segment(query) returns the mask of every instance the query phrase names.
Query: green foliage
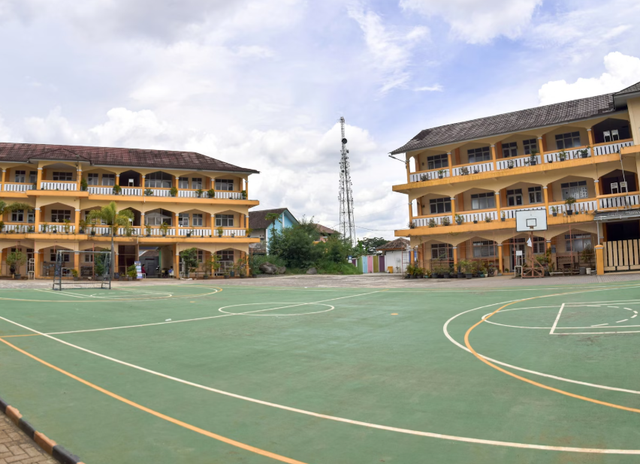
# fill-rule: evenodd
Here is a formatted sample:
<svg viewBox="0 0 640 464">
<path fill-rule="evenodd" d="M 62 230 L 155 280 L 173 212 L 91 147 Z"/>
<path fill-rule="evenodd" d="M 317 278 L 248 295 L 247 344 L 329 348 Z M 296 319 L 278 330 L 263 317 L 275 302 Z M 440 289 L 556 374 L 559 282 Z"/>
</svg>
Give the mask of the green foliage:
<svg viewBox="0 0 640 464">
<path fill-rule="evenodd" d="M 27 257 L 26 253 L 19 251 L 13 251 L 7 256 L 6 261 L 7 265 L 11 267 L 12 265 L 15 269 L 15 274 L 20 274 L 20 266 L 26 263 Z"/>
<path fill-rule="evenodd" d="M 94 271 L 96 275 L 101 277 L 105 275 L 106 271 L 106 267 L 105 263 L 107 258 L 107 255 L 103 254 L 98 254 L 94 255 Z"/>
<path fill-rule="evenodd" d="M 186 272 L 188 278 L 191 273 L 196 271 L 198 266 L 198 252 L 196 248 L 190 248 L 181 252 L 180 251 L 180 256 L 181 260 L 185 263 Z"/>
<path fill-rule="evenodd" d="M 374 237 L 372 238 L 364 238 L 357 241 L 356 248 L 351 256 L 356 256 L 371 255 L 376 253 L 377 248 L 389 242 L 381 237 Z"/>
<path fill-rule="evenodd" d="M 5 207 L 4 209 L 8 212 L 21 211 L 32 211 L 35 207 L 26 203 L 18 202 L 13 202 Z M 0 204 L 0 214 L 1 214 L 3 210 L 3 209 Z"/>
<path fill-rule="evenodd" d="M 133 279 L 136 279 L 137 277 L 137 269 L 135 265 L 135 263 L 127 268 L 127 275 Z"/>
<path fill-rule="evenodd" d="M 172 186 L 170 190 L 170 196 L 172 197 L 176 197 L 178 193 L 178 191 L 177 187 L 173 186 Z"/>
<path fill-rule="evenodd" d="M 118 212 L 116 202 L 110 202 L 109 205 L 105 206 L 100 209 L 90 211 L 88 217 L 88 221 L 93 224 L 99 221 L 103 222 L 112 229 L 112 235 L 118 227 L 122 227 L 128 230 L 131 226 L 131 222 L 129 221 L 135 219 L 132 211 L 124 209 Z"/>
<path fill-rule="evenodd" d="M 209 199 L 210 198 L 215 198 L 215 190 L 216 189 L 212 188 L 207 191 Z"/>
<path fill-rule="evenodd" d="M 86 179 L 87 178 L 82 178 L 80 183 L 81 191 L 87 191 L 88 189 L 88 183 Z"/>
</svg>

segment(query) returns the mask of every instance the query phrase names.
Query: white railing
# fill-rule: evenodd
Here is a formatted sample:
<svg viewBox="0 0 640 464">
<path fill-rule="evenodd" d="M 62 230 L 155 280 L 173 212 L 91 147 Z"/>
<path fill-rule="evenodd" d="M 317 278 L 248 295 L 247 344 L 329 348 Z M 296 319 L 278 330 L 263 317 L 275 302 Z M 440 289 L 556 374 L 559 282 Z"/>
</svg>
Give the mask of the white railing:
<svg viewBox="0 0 640 464">
<path fill-rule="evenodd" d="M 565 158 L 564 160 L 569 160 L 582 158 L 582 152 L 586 149 L 588 153 L 588 156 L 591 156 L 591 148 L 577 148 L 575 149 L 564 150 Z M 545 163 L 557 162 L 562 162 L 560 155 L 563 152 L 561 151 L 550 153 L 545 153 Z"/>
<path fill-rule="evenodd" d="M 137 226 L 133 226 L 129 229 L 130 231 L 130 235 L 133 236 L 137 236 L 141 234 L 141 228 Z M 127 233 L 127 229 L 123 227 L 119 227 L 121 228 L 118 228 L 117 233 L 119 236 L 128 236 Z"/>
<path fill-rule="evenodd" d="M 601 209 L 614 208 L 625 208 L 631 206 L 638 206 L 640 203 L 640 196 L 637 194 L 624 194 L 622 195 L 604 198 L 599 198 L 599 206 Z"/>
<path fill-rule="evenodd" d="M 575 213 L 586 213 L 595 212 L 597 209 L 597 200 L 578 200 L 572 205 L 570 209 Z M 550 205 L 549 208 L 548 214 L 553 215 L 553 208 L 556 208 L 557 215 L 563 215 L 569 208 L 567 204 L 561 203 L 563 204 Z"/>
<path fill-rule="evenodd" d="M 113 186 L 107 187 L 109 186 L 89 186 L 87 191 L 91 194 L 106 195 L 112 195 L 113 193 Z"/>
<path fill-rule="evenodd" d="M 497 211 L 484 211 L 486 212 L 470 213 L 457 213 L 464 218 L 464 223 L 473 223 L 474 221 L 481 222 L 486 222 L 487 217 L 493 221 L 498 219 Z"/>
<path fill-rule="evenodd" d="M 243 199 L 242 196 L 242 192 L 226 191 L 216 191 L 215 194 L 215 198 L 226 199 Z"/>
<path fill-rule="evenodd" d="M 142 194 L 142 189 L 138 187 L 122 187 L 121 189 L 121 193 L 122 195 L 131 196 L 141 196 Z"/>
<path fill-rule="evenodd" d="M 522 157 L 509 158 L 498 160 L 496 164 L 498 170 L 510 169 L 519 167 L 530 166 L 531 164 L 531 156 L 527 155 Z M 536 165 L 542 163 L 542 159 L 540 155 L 535 155 Z"/>
<path fill-rule="evenodd" d="M 3 231 L 7 233 L 29 233 L 34 231 L 34 225 L 32 224 L 5 224 Z"/>
<path fill-rule="evenodd" d="M 198 196 L 197 191 L 198 190 L 179 190 L 178 195 L 179 197 L 190 198 L 209 198 L 209 195 L 207 191 L 202 191 L 200 196 Z"/>
<path fill-rule="evenodd" d="M 152 228 L 150 231 L 151 236 L 162 236 L 164 235 L 161 229 L 156 227 L 157 228 Z M 166 236 L 175 236 L 175 228 L 168 228 L 166 234 Z M 145 230 L 145 234 L 146 236 L 146 232 Z"/>
<path fill-rule="evenodd" d="M 158 197 L 167 197 L 171 196 L 170 193 L 170 189 L 164 189 L 152 188 L 150 189 L 153 193 L 152 197 L 153 196 Z M 148 188 L 145 188 L 145 193 L 147 189 Z"/>
<path fill-rule="evenodd" d="M 442 221 L 444 218 L 448 218 L 451 224 L 453 221 L 451 214 L 440 216 L 435 217 L 421 218 L 416 218 L 412 221 L 415 227 L 428 227 L 432 219 L 434 220 L 436 225 L 438 226 L 442 225 Z"/>
<path fill-rule="evenodd" d="M 212 235 L 211 230 L 210 228 L 196 228 L 192 229 L 188 228 L 179 228 L 179 235 L 182 236 L 186 236 L 190 234 L 190 236 L 195 237 L 208 237 Z"/>
<path fill-rule="evenodd" d="M 502 213 L 506 219 L 514 219 L 516 216 L 516 212 L 519 211 L 545 210 L 544 204 L 543 206 L 531 207 L 525 207 L 510 209 L 504 209 L 503 208 Z"/>
<path fill-rule="evenodd" d="M 623 142 L 617 142 L 604 145 L 600 145 L 594 146 L 593 151 L 594 155 L 597 156 L 610 154 L 619 153 L 622 148 L 634 145 L 632 141 L 625 141 Z"/>
<path fill-rule="evenodd" d="M 5 183 L 4 186 L 4 191 L 10 191 L 19 192 L 31 190 L 34 188 L 33 184 L 19 183 Z"/>
<path fill-rule="evenodd" d="M 77 182 L 57 181 L 42 181 L 40 187 L 44 190 L 48 190 L 71 191 L 77 191 Z"/>
<path fill-rule="evenodd" d="M 410 174 L 410 182 L 419 182 L 424 181 L 422 176 L 426 176 L 426 180 L 432 180 L 440 178 L 439 171 L 434 169 L 433 171 L 421 172 Z M 443 173 L 441 178 L 450 177 L 450 171 L 447 167 L 447 169 L 442 169 Z"/>
<path fill-rule="evenodd" d="M 223 229 L 223 236 L 226 237 L 233 236 L 242 237 L 246 235 L 246 230 L 244 229 Z M 218 236 L 218 234 L 216 229 L 216 235 L 214 236 Z"/>
<path fill-rule="evenodd" d="M 468 170 L 469 175 L 485 172 L 493 171 L 493 162 L 488 162 L 486 163 L 468 164 L 464 166 L 458 167 L 453 167 L 453 176 L 459 176 L 464 175 L 463 172 L 464 169 Z"/>
<path fill-rule="evenodd" d="M 67 227 L 68 229 L 68 233 L 72 234 L 75 233 L 75 225 L 72 224 L 66 225 L 63 223 L 52 223 L 48 224 L 40 224 L 40 232 L 45 233 L 59 233 L 63 234 L 67 233 Z"/>
</svg>

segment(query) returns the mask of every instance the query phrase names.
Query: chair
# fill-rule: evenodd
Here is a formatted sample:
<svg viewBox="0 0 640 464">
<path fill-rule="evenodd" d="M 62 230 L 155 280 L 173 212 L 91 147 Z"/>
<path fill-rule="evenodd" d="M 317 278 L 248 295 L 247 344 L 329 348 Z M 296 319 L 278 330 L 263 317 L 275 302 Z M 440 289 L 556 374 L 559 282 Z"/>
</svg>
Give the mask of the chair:
<svg viewBox="0 0 640 464">
<path fill-rule="evenodd" d="M 619 192 L 619 186 L 618 182 L 613 182 L 610 184 L 611 194 L 618 194 Z"/>
<path fill-rule="evenodd" d="M 626 181 L 624 182 L 620 182 L 620 192 L 623 193 L 628 193 L 628 185 Z"/>
</svg>

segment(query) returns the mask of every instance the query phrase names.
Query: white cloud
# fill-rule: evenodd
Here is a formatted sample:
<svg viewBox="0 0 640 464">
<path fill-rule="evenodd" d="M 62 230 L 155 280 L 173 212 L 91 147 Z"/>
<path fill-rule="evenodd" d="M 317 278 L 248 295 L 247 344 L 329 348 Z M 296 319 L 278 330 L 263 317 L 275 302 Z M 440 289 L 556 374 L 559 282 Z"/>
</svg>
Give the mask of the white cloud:
<svg viewBox="0 0 640 464">
<path fill-rule="evenodd" d="M 12 132 L 10 128 L 6 126 L 3 118 L 0 114 L 0 140 L 1 140 L 5 141 L 12 140 Z"/>
<path fill-rule="evenodd" d="M 413 47 L 429 38 L 429 29 L 423 26 L 412 28 L 408 33 L 402 34 L 390 31 L 383 23 L 381 17 L 373 11 L 365 9 L 360 3 L 353 3 L 348 6 L 348 15 L 357 22 L 364 34 L 365 42 L 373 60 L 372 66 L 382 73 L 382 93 L 394 88 L 404 86 L 411 76 L 407 69 L 409 66 Z"/>
<path fill-rule="evenodd" d="M 415 88 L 414 91 L 419 92 L 432 92 L 436 91 L 439 92 L 443 91 L 443 87 L 439 84 L 436 84 L 432 86 L 427 86 L 419 87 Z"/>
<path fill-rule="evenodd" d="M 519 37 L 530 22 L 536 7 L 541 4 L 543 0 L 400 0 L 400 5 L 403 9 L 420 13 L 426 16 L 440 16 L 449 24 L 454 36 L 471 44 L 486 43 L 497 37 L 502 36 L 513 39 Z"/>
<path fill-rule="evenodd" d="M 623 54 L 619 52 L 611 52 L 604 57 L 604 64 L 605 72 L 598 77 L 590 78 L 578 78 L 573 84 L 563 80 L 549 81 L 540 88 L 538 93 L 540 104 L 543 105 L 615 92 L 640 81 L 640 58 Z"/>
</svg>

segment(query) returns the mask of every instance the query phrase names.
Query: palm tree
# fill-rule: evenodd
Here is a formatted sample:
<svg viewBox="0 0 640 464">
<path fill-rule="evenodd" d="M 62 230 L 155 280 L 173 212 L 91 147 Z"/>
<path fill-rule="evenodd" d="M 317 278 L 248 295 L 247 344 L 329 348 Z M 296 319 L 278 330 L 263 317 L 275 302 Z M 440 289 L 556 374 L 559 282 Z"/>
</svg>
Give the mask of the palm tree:
<svg viewBox="0 0 640 464">
<path fill-rule="evenodd" d="M 116 202 L 111 202 L 107 205 L 98 210 L 93 210 L 88 214 L 87 222 L 94 224 L 99 220 L 110 227 L 111 233 L 111 280 L 114 276 L 114 264 L 115 260 L 114 245 L 114 235 L 118 227 L 123 227 L 128 231 L 131 227 L 131 223 L 134 218 L 132 211 L 124 209 L 118 212 Z"/>
</svg>

